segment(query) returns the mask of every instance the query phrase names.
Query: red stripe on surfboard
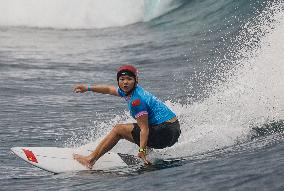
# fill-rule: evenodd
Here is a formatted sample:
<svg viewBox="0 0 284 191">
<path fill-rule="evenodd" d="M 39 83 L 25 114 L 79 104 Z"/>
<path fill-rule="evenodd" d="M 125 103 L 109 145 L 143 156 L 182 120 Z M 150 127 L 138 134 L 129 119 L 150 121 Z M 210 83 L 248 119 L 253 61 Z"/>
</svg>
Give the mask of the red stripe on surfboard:
<svg viewBox="0 0 284 191">
<path fill-rule="evenodd" d="M 28 160 L 32 162 L 38 163 L 37 159 L 33 153 L 32 151 L 26 149 L 22 149 L 24 152 Z"/>
</svg>

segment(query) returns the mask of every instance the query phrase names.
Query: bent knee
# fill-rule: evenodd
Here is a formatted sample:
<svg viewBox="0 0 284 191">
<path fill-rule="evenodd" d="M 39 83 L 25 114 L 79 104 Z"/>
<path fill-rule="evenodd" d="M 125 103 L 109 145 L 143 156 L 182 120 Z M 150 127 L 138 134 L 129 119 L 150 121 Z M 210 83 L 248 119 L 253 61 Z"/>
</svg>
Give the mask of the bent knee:
<svg viewBox="0 0 284 191">
<path fill-rule="evenodd" d="M 112 130 L 117 133 L 121 132 L 122 131 L 124 127 L 123 126 L 125 125 L 121 124 L 116 124 L 113 128 Z"/>
<path fill-rule="evenodd" d="M 124 128 L 124 125 L 122 124 L 117 124 L 113 127 L 112 131 L 116 134 L 120 136 L 121 136 Z"/>
<path fill-rule="evenodd" d="M 134 127 L 129 124 L 117 124 L 113 127 L 112 131 L 116 134 L 120 136 L 120 137 L 125 139 L 129 137 L 130 134 L 131 136 L 131 132 L 133 128 Z"/>
</svg>

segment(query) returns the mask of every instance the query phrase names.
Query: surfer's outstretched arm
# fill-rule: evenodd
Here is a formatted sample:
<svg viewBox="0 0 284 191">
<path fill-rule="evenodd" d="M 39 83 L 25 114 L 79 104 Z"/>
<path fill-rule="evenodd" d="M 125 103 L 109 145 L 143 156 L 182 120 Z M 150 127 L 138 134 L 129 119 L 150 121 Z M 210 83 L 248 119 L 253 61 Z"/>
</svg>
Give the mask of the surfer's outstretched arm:
<svg viewBox="0 0 284 191">
<path fill-rule="evenodd" d="M 84 93 L 88 91 L 96 92 L 97 93 L 108 94 L 112 95 L 119 96 L 118 91 L 117 93 L 117 88 L 115 86 L 107 85 L 94 85 L 90 86 L 83 84 L 78 84 L 77 86 L 76 84 L 73 90 L 76 93 Z"/>
</svg>

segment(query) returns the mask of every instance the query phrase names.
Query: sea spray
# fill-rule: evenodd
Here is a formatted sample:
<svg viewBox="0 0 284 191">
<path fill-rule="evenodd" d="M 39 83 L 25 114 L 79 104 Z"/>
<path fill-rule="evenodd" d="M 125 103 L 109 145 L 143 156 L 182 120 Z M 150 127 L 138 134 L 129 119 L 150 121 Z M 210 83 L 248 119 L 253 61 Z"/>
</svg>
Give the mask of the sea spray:
<svg viewBox="0 0 284 191">
<path fill-rule="evenodd" d="M 172 0 L 163 1 L 157 0 L 146 1 L 142 0 L 62 0 L 0 0 L 0 26 L 19 26 L 45 28 L 68 29 L 86 29 L 99 28 L 123 26 L 139 22 L 148 21 L 160 16 L 179 6 L 175 4 L 171 4 Z"/>
</svg>

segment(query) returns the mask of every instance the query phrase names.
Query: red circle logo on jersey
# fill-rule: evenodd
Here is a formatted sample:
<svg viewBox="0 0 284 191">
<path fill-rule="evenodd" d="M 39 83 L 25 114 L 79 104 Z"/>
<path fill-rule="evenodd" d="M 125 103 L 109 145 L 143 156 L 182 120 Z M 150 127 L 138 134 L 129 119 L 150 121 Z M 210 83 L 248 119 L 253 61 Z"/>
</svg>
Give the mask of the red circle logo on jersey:
<svg viewBox="0 0 284 191">
<path fill-rule="evenodd" d="M 139 106 L 141 102 L 140 103 L 140 99 L 135 99 L 137 100 L 132 101 L 132 106 L 135 106 L 133 107 L 138 106 Z"/>
</svg>

